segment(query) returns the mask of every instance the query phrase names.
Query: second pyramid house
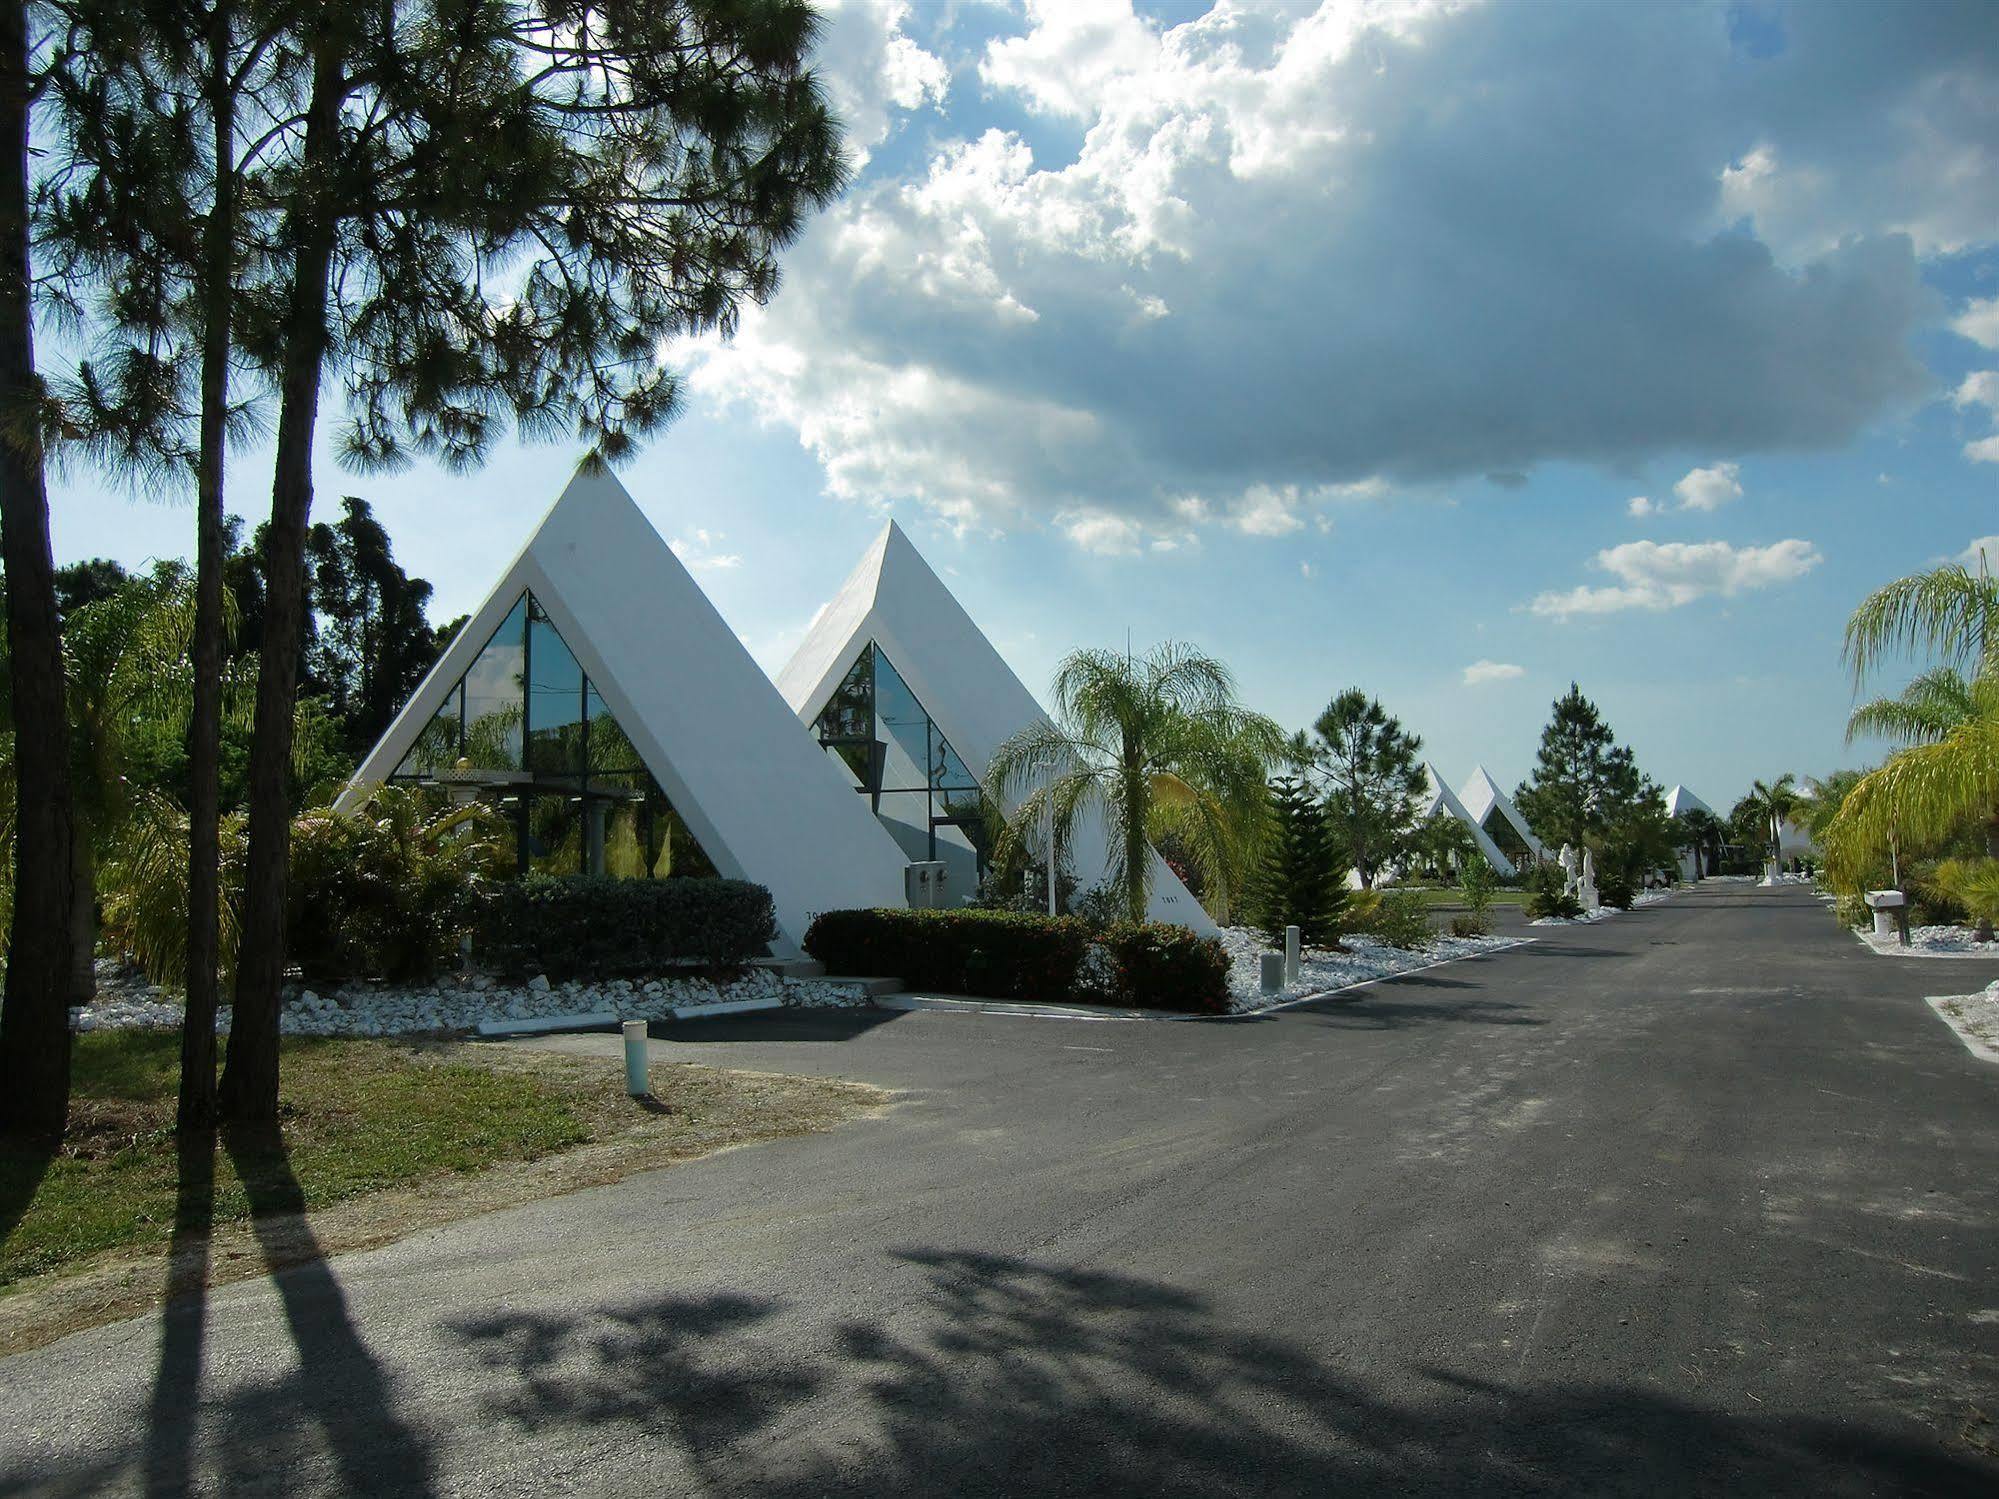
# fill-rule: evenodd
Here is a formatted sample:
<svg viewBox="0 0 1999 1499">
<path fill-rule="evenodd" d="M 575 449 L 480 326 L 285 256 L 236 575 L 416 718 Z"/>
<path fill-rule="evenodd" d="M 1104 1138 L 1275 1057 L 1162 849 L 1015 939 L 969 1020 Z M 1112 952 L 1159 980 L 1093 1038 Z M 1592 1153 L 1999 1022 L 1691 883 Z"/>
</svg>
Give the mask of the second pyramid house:
<svg viewBox="0 0 1999 1499">
<path fill-rule="evenodd" d="M 780 693 L 847 773 L 910 859 L 944 862 L 953 905 L 976 892 L 980 875 L 982 781 L 991 756 L 1007 738 L 1047 714 L 897 525 L 887 524 L 777 677 Z M 1212 933 L 1215 924 L 1163 859 L 1153 851 L 1149 918 Z M 1102 815 L 1085 810 L 1070 831 L 1067 855 L 1080 892 L 1103 882 L 1110 861 Z"/>
</svg>

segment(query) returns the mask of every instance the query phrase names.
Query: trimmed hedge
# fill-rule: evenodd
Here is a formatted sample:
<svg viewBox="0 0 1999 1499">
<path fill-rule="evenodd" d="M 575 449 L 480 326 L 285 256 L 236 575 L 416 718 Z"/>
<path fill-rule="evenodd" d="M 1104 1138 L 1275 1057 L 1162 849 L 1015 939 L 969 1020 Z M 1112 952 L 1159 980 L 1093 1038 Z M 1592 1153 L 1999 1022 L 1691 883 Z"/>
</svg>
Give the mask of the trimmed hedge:
<svg viewBox="0 0 1999 1499">
<path fill-rule="evenodd" d="M 1118 923 L 1102 931 L 1098 939 L 1116 967 L 1116 990 L 1109 1002 L 1121 1005 L 1197 1014 L 1225 1014 L 1230 1009 L 1230 957 L 1220 940 L 1200 937 L 1189 929 L 1172 923 Z"/>
<path fill-rule="evenodd" d="M 1094 1003 L 1216 1014 L 1227 1012 L 1229 959 L 1223 944 L 1176 925 L 1116 923 L 1097 933 L 1079 918 L 979 910 L 911 910 L 879 908 L 825 912 L 814 920 L 803 941 L 806 952 L 835 973 L 894 976 L 912 988 L 990 998 Z"/>
<path fill-rule="evenodd" d="M 633 977 L 676 965 L 734 966 L 763 955 L 777 932 L 771 893 L 760 885 L 718 878 L 685 878 L 653 881 L 596 876 L 527 875 L 499 886 L 481 916 L 477 949 L 481 961 L 509 975 L 544 974 L 553 980 Z"/>
<path fill-rule="evenodd" d="M 1080 919 L 1001 911 L 876 908 L 825 912 L 815 918 L 803 939 L 805 951 L 836 974 L 898 977 L 911 988 L 993 998 L 1058 999 L 1072 995 L 1091 929 Z"/>
</svg>

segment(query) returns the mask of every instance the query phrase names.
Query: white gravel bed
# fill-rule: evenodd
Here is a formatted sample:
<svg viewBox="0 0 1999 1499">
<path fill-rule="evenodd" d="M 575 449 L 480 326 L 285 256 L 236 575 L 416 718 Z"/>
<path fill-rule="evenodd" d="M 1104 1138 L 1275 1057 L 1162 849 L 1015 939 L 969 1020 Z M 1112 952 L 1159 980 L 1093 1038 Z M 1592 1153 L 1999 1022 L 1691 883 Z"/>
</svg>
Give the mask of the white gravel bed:
<svg viewBox="0 0 1999 1499">
<path fill-rule="evenodd" d="M 1489 936 L 1469 938 L 1437 936 L 1422 947 L 1409 950 L 1395 948 L 1358 934 L 1343 939 L 1350 951 L 1343 952 L 1307 947 L 1302 954 L 1298 981 L 1269 996 L 1261 991 L 1261 954 L 1274 950 L 1262 933 L 1242 928 L 1224 928 L 1218 934 L 1231 956 L 1230 984 L 1233 1013 L 1248 1013 L 1308 995 L 1424 968 L 1440 963 L 1518 945 L 1520 939 Z"/>
<path fill-rule="evenodd" d="M 749 968 L 736 978 L 719 984 L 699 977 L 557 983 L 538 977 L 518 987 L 480 975 L 452 976 L 408 989 L 354 983 L 322 992 L 289 985 L 281 998 L 280 1023 L 283 1034 L 376 1037 L 471 1030 L 484 1020 L 545 1018 L 605 1011 L 624 1019 L 664 1020 L 674 1008 L 776 998 L 789 1007 L 844 1007 L 867 1002 L 859 986 L 783 977 L 763 968 Z M 100 963 L 98 1000 L 71 1010 L 72 1030 L 179 1027 L 183 1020 L 180 997 Z M 228 1032 L 232 1013 L 225 1005 L 218 1015 L 217 1032 Z"/>
<path fill-rule="evenodd" d="M 1999 1062 L 1999 982 L 1995 982 L 1982 991 L 1967 995 L 1930 998 L 1927 1002 L 1958 1034 L 1972 1053 L 1989 1062 Z"/>
<path fill-rule="evenodd" d="M 1538 927 L 1589 924 L 1623 914 L 1619 909 L 1606 905 L 1600 905 L 1596 911 L 1575 918 L 1547 917 L 1533 919 L 1527 924 Z M 1632 909 L 1637 909 L 1660 903 L 1670 898 L 1675 893 L 1671 890 L 1649 890 L 1640 892 L 1634 897 Z"/>
<path fill-rule="evenodd" d="M 1978 943 L 1971 928 L 1959 925 L 1932 925 L 1911 927 L 1909 946 L 1904 947 L 1896 935 L 1878 936 L 1869 928 L 1855 928 L 1855 935 L 1876 954 L 1889 957 L 1903 957 L 1999 960 L 1999 943 Z"/>
</svg>

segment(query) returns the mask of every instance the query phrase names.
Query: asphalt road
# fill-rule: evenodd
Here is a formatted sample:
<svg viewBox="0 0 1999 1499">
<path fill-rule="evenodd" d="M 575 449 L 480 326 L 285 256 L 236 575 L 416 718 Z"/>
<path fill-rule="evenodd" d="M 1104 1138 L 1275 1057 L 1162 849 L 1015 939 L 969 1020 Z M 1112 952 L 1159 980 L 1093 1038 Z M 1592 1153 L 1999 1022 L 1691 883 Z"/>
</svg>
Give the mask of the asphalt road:
<svg viewBox="0 0 1999 1499">
<path fill-rule="evenodd" d="M 759 1147 L 426 1233 L 392 1247 L 217 1291 L 207 1308 L 105 1327 L 0 1364 L 0 1490 L 268 1493 L 1172 1493 L 1979 1494 L 1999 1493 L 1999 1068 L 1975 1061 L 1919 998 L 1982 986 L 1999 964 L 1879 960 L 1837 931 L 1808 893 L 1733 886 L 1260 1021 L 1171 1025 L 873 1013 L 675 1027 L 691 1059 L 861 1078 L 905 1091 L 889 1116 L 817 1137 Z"/>
</svg>

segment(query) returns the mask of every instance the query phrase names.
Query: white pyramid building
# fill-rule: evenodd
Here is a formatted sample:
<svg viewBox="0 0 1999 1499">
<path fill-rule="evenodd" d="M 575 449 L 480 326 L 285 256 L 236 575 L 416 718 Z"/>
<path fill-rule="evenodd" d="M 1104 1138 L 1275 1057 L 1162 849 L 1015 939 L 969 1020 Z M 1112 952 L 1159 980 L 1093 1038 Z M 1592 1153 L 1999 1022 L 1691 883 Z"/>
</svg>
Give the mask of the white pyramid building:
<svg viewBox="0 0 1999 1499">
<path fill-rule="evenodd" d="M 971 895 L 977 883 L 977 811 L 984 772 L 994 752 L 1009 736 L 1047 715 L 898 526 L 888 523 L 776 678 L 779 690 L 799 719 L 812 726 L 833 760 L 845 765 L 850 798 L 864 808 L 872 804 L 909 859 L 943 860 L 954 899 Z M 1156 852 L 1148 916 L 1211 933 L 1215 924 Z M 1079 892 L 1102 882 L 1109 862 L 1102 818 L 1084 814 L 1070 832 L 1069 855 Z"/>
<path fill-rule="evenodd" d="M 1426 761 L 1423 767 L 1428 783 L 1428 791 L 1418 817 L 1419 824 L 1441 814 L 1447 814 L 1455 818 L 1466 827 L 1478 849 L 1501 875 L 1510 876 L 1516 872 L 1514 865 L 1499 848 L 1467 806 L 1438 775 L 1433 765 Z"/>
<path fill-rule="evenodd" d="M 1665 804 L 1668 815 L 1676 819 L 1685 816 L 1688 812 L 1698 810 L 1712 814 L 1712 808 L 1682 784 L 1675 784 L 1665 795 Z"/>
<path fill-rule="evenodd" d="M 390 780 L 440 782 L 495 801 L 517 820 L 522 868 L 650 876 L 707 870 L 760 884 L 772 891 L 779 931 L 775 954 L 794 956 L 812 915 L 828 908 L 904 904 L 904 857 L 851 790 L 617 479 L 606 473 L 578 473 L 363 763 L 337 803 L 352 808 L 373 784 Z"/>
<path fill-rule="evenodd" d="M 1480 763 L 1466 782 L 1459 795 L 1466 809 L 1482 827 L 1489 826 L 1494 809 L 1518 835 L 1537 859 L 1546 857 L 1544 847 L 1510 799 Z"/>
</svg>

